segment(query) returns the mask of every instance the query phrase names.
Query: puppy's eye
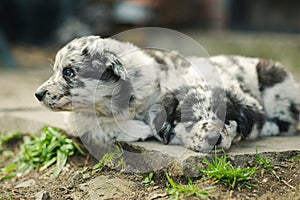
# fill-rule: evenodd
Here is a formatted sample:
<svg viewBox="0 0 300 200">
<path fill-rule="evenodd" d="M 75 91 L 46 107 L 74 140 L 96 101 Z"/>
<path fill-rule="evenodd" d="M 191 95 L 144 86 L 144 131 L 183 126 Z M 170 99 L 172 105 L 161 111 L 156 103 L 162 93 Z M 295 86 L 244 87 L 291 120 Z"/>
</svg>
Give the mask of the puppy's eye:
<svg viewBox="0 0 300 200">
<path fill-rule="evenodd" d="M 73 77 L 75 74 L 74 70 L 70 67 L 65 67 L 62 72 L 63 76 L 68 77 Z"/>
</svg>

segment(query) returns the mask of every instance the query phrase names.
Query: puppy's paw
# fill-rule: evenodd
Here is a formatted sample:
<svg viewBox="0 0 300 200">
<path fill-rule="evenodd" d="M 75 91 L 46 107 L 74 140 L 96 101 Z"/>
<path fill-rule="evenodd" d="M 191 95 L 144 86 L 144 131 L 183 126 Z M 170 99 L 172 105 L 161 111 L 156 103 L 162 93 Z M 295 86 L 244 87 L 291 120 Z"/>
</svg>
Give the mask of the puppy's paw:
<svg viewBox="0 0 300 200">
<path fill-rule="evenodd" d="M 142 121 L 136 120 L 129 120 L 125 121 L 118 121 L 117 125 L 118 127 L 121 131 L 122 132 L 118 135 L 116 140 L 119 141 L 128 142 L 140 140 L 144 140 L 152 136 L 153 136 L 153 134 L 149 126 Z"/>
<path fill-rule="evenodd" d="M 172 139 L 173 139 L 175 135 L 173 127 L 173 126 L 174 125 L 167 121 L 167 116 L 168 118 L 166 111 L 164 107 L 158 104 L 156 104 L 151 106 L 148 112 L 148 123 L 156 139 L 157 139 L 163 143 L 165 144 L 169 144 Z"/>
</svg>

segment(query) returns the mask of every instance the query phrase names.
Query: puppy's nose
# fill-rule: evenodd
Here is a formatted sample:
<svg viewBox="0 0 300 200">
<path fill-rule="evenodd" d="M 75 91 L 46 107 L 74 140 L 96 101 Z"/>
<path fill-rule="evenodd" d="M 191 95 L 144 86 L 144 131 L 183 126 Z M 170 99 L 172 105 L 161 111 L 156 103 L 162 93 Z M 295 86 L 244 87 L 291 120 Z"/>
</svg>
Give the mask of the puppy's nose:
<svg viewBox="0 0 300 200">
<path fill-rule="evenodd" d="M 40 90 L 36 92 L 35 95 L 38 100 L 41 101 L 43 100 L 47 92 L 47 90 Z"/>
</svg>

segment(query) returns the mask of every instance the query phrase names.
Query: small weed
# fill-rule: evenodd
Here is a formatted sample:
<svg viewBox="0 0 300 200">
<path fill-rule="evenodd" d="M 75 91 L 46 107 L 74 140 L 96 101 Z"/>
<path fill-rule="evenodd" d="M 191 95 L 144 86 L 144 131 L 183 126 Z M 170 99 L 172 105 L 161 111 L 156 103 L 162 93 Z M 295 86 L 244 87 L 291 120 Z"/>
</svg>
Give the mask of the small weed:
<svg viewBox="0 0 300 200">
<path fill-rule="evenodd" d="M 256 157 L 258 166 L 260 166 L 269 171 L 272 171 L 274 167 L 273 162 L 272 160 L 258 154 L 258 148 L 256 145 Z"/>
<path fill-rule="evenodd" d="M 0 134 L 0 163 L 2 163 L 11 158 L 14 156 L 14 152 L 10 150 L 9 145 L 10 144 L 15 144 L 16 141 L 21 140 L 22 136 L 22 134 L 18 132 L 14 131 L 15 132 L 1 133 Z"/>
<path fill-rule="evenodd" d="M 210 163 L 206 158 L 204 158 L 204 162 L 207 166 L 206 170 L 202 169 L 198 170 L 202 173 L 222 184 L 226 185 L 231 187 L 232 189 L 236 187 L 238 183 L 241 183 L 247 186 L 254 186 L 248 182 L 252 179 L 252 175 L 257 171 L 256 167 L 251 168 L 247 167 L 248 168 L 242 168 L 238 167 L 238 168 L 233 167 L 231 163 L 227 161 L 228 157 L 224 152 L 224 156 L 218 157 L 215 152 L 215 156 Z"/>
<path fill-rule="evenodd" d="M 297 152 L 297 155 L 290 159 L 292 162 L 296 162 L 300 161 L 300 152 Z"/>
<path fill-rule="evenodd" d="M 189 181 L 187 185 L 179 184 L 175 183 L 173 179 L 166 173 L 166 175 L 169 185 L 167 189 L 167 193 L 171 196 L 171 199 L 175 199 L 176 200 L 184 198 L 189 197 L 195 196 L 201 199 L 209 199 L 209 198 L 214 196 L 213 193 L 213 191 L 214 187 L 200 188 L 197 185 L 193 184 L 192 180 L 189 177 Z"/>
<path fill-rule="evenodd" d="M 155 183 L 153 179 L 153 175 L 154 175 L 152 172 L 147 175 L 149 176 L 146 176 L 142 182 L 144 185 L 154 185 Z"/>
<path fill-rule="evenodd" d="M 107 167 L 113 169 L 117 169 L 121 167 L 123 168 L 124 163 L 123 152 L 121 145 L 117 144 L 112 147 L 116 147 L 114 149 L 110 148 L 107 153 L 105 153 L 96 165 L 94 165 L 92 173 L 93 174 L 103 171 L 101 170 L 105 167 Z"/>
<path fill-rule="evenodd" d="M 3 151 L 8 143 L 19 139 L 22 137 L 22 134 L 18 132 L 9 132 L 7 133 L 0 133 L 0 151 Z"/>
<path fill-rule="evenodd" d="M 280 178 L 276 173 L 274 169 L 273 161 L 272 160 L 258 154 L 258 148 L 256 145 L 256 150 L 257 166 L 258 164 L 257 168 L 262 167 L 261 174 L 261 176 L 263 176 L 265 172 L 265 170 L 266 170 L 275 176 L 275 178 L 279 180 L 280 181 L 281 179 Z"/>
<path fill-rule="evenodd" d="M 81 148 L 72 140 L 68 138 L 60 132 L 57 128 L 45 127 L 40 136 L 34 136 L 30 137 L 28 136 L 23 138 L 24 142 L 20 147 L 20 151 L 17 155 L 16 160 L 11 164 L 1 169 L 1 173 L 5 174 L 0 180 L 2 180 L 14 177 L 17 175 L 22 175 L 27 173 L 34 169 L 38 169 L 42 171 L 46 169 L 52 165 L 56 163 L 56 168 L 54 171 L 53 175 L 56 176 L 60 173 L 67 160 L 68 157 L 74 154 L 76 150 L 83 155 L 85 154 Z"/>
</svg>

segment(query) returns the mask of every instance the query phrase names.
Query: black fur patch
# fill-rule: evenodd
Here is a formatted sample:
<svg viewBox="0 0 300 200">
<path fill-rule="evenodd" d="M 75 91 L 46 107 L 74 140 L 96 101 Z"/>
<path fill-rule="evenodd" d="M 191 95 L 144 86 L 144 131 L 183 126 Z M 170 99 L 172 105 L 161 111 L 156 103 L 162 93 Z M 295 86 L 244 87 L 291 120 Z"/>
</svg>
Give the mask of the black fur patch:
<svg viewBox="0 0 300 200">
<path fill-rule="evenodd" d="M 166 121 L 161 125 L 157 128 L 159 137 L 161 138 L 164 144 L 168 144 L 173 139 L 175 135 L 174 130 L 175 125 L 175 121 L 179 121 L 181 120 L 180 113 L 179 102 L 175 95 L 172 93 L 168 93 L 163 97 L 161 101 L 161 105 L 164 107 L 166 116 Z M 155 128 L 157 125 L 155 124 L 161 124 L 161 122 L 154 122 Z"/>
<path fill-rule="evenodd" d="M 291 104 L 289 108 L 289 109 L 292 114 L 292 116 L 295 120 L 299 120 L 300 113 L 299 109 L 295 103 L 291 103 Z"/>
<path fill-rule="evenodd" d="M 107 82 L 117 82 L 120 78 L 120 76 L 116 75 L 111 67 L 107 67 L 104 71 L 101 71 L 101 67 L 100 69 L 96 68 L 98 69 L 89 68 L 91 69 L 84 69 L 81 71 L 79 71 L 78 75 L 84 78 L 91 79 L 101 80 Z"/>
<path fill-rule="evenodd" d="M 81 55 L 83 56 L 87 56 L 89 53 L 89 51 L 87 47 L 86 47 L 82 50 Z"/>
<path fill-rule="evenodd" d="M 290 124 L 289 122 L 284 121 L 277 118 L 275 118 L 271 120 L 273 121 L 278 125 L 280 132 L 287 132 L 289 130 Z"/>
<path fill-rule="evenodd" d="M 287 75 L 287 72 L 281 67 L 277 65 L 276 64 L 274 61 L 270 60 L 260 60 L 256 67 L 257 72 L 258 76 L 259 86 L 260 91 L 262 91 L 267 88 L 270 87 L 271 87 L 278 83 L 283 82 Z"/>
<path fill-rule="evenodd" d="M 166 63 L 162 56 L 157 56 L 159 55 L 155 53 L 157 50 L 148 49 L 144 51 L 144 52 L 153 58 L 157 63 L 162 65 L 166 65 Z M 163 54 L 162 50 L 161 52 L 158 53 Z"/>
<path fill-rule="evenodd" d="M 264 117 L 262 113 L 257 110 L 255 109 L 257 108 L 251 107 L 252 106 L 242 104 L 238 98 L 233 94 L 229 92 L 227 92 L 226 99 L 226 108 L 227 106 L 225 121 L 226 124 L 229 124 L 229 121 L 232 120 L 236 121 L 238 125 L 237 130 L 240 134 L 241 133 L 243 138 L 247 138 L 251 132 L 254 125 L 256 124 L 258 129 L 261 129 L 264 121 Z"/>
<path fill-rule="evenodd" d="M 65 91 L 63 95 L 66 96 L 71 96 L 71 94 L 69 90 L 68 90 L 66 91 Z"/>
<path fill-rule="evenodd" d="M 172 122 L 172 124 L 167 122 L 165 123 L 164 123 L 158 134 L 162 139 L 163 144 L 169 144 L 171 141 L 175 136 L 176 135 L 174 131 L 174 127 L 171 127 L 175 125 Z"/>
<path fill-rule="evenodd" d="M 175 95 L 172 93 L 168 93 L 170 94 L 165 95 L 162 100 L 161 103 L 164 107 L 166 111 L 167 117 L 167 122 L 173 124 L 175 120 L 178 121 L 179 121 L 181 116 L 180 115 L 179 106 L 179 102 Z M 174 127 L 174 125 L 171 126 Z"/>
<path fill-rule="evenodd" d="M 108 82 L 117 82 L 120 78 L 120 76 L 116 75 L 113 70 L 112 68 L 107 68 L 102 74 L 100 78 L 100 80 Z"/>
<path fill-rule="evenodd" d="M 90 79 L 100 80 L 100 79 L 104 72 L 106 68 L 105 65 L 102 60 L 103 59 L 100 54 L 97 53 L 92 56 L 89 55 L 89 58 L 85 60 L 84 66 L 88 66 L 84 68 L 82 67 L 78 68 L 77 72 L 79 76 L 83 78 Z M 96 60 L 99 62 L 94 62 L 97 64 L 93 64 L 93 61 Z M 81 52 L 84 53 L 84 50 Z"/>
<path fill-rule="evenodd" d="M 171 67 L 174 67 L 175 69 L 179 68 L 183 69 L 182 68 L 188 67 L 190 66 L 190 62 L 188 62 L 185 58 L 174 52 L 165 51 L 161 50 L 153 49 L 147 49 L 143 51 L 151 57 L 159 64 L 160 64 L 160 69 L 163 71 L 169 71 L 167 70 Z M 168 63 L 165 61 L 169 61 Z"/>
</svg>

